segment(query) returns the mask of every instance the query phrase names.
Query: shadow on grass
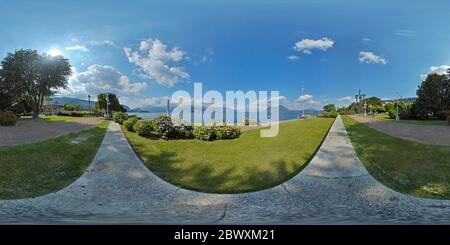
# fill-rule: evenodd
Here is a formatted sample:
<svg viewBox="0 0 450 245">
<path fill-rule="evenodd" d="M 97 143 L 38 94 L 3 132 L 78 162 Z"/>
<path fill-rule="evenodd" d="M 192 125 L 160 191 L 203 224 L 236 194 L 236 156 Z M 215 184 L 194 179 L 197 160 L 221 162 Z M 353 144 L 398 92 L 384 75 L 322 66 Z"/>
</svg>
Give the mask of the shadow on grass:
<svg viewBox="0 0 450 245">
<path fill-rule="evenodd" d="M 368 171 L 379 181 L 385 185 L 397 191 L 420 197 L 446 199 L 450 199 L 450 167 L 450 147 L 446 146 L 439 146 L 427 145 L 404 140 L 387 135 L 358 122 L 348 117 L 343 117 L 344 123 L 354 148 L 359 158 Z"/>
<path fill-rule="evenodd" d="M 245 159 L 240 160 L 243 165 L 232 165 L 226 164 L 222 165 L 213 158 L 210 163 L 206 162 L 209 158 L 198 164 L 187 162 L 175 151 L 166 149 L 161 151 L 145 149 L 146 144 L 145 141 L 135 145 L 130 144 L 134 150 L 148 168 L 157 175 L 163 179 L 173 184 L 183 188 L 197 191 L 213 193 L 238 193 L 258 191 L 264 189 L 270 188 L 283 183 L 295 176 L 308 165 L 320 148 L 328 133 L 331 128 L 331 123 L 326 132 L 318 145 L 312 153 L 305 153 L 299 152 L 297 158 L 300 162 L 290 159 L 285 159 L 281 157 L 264 164 L 264 166 L 253 165 L 245 166 Z M 149 143 L 154 139 L 149 139 Z M 220 154 L 215 157 L 220 158 Z M 232 152 L 225 154 L 233 154 Z M 277 155 L 277 152 L 272 153 Z"/>
</svg>

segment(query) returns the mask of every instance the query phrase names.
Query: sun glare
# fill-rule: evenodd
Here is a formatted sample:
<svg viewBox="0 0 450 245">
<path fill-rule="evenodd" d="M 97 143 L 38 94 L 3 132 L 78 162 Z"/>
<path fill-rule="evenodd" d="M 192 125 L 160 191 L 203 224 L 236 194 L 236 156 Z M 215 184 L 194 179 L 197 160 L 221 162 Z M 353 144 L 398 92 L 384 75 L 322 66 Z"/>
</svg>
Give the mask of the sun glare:
<svg viewBox="0 0 450 245">
<path fill-rule="evenodd" d="M 62 55 L 61 51 L 57 49 L 52 49 L 47 53 L 51 56 L 55 56 Z"/>
</svg>

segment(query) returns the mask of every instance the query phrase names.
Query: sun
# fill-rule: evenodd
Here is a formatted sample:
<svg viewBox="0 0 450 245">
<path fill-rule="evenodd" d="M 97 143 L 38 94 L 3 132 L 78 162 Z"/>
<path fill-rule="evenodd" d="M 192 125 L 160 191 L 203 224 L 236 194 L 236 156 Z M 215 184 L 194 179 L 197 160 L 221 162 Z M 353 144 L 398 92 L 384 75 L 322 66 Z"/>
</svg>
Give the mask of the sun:
<svg viewBox="0 0 450 245">
<path fill-rule="evenodd" d="M 47 53 L 51 56 L 57 56 L 62 55 L 62 52 L 60 50 L 56 49 L 52 49 Z"/>
</svg>

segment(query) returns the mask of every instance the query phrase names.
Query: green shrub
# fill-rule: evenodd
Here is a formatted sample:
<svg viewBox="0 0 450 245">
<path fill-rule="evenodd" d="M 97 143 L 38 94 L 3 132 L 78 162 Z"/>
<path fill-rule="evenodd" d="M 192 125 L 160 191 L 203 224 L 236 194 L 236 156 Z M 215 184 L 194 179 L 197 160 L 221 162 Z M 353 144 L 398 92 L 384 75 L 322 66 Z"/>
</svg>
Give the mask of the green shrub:
<svg viewBox="0 0 450 245">
<path fill-rule="evenodd" d="M 201 126 L 195 127 L 194 131 L 194 135 L 196 139 L 208 141 L 215 139 L 215 131 L 212 127 L 208 127 L 208 126 L 203 125 Z"/>
<path fill-rule="evenodd" d="M 56 115 L 63 116 L 79 117 L 82 117 L 86 114 L 82 112 L 76 112 L 72 111 L 70 112 L 60 112 Z"/>
<path fill-rule="evenodd" d="M 143 120 L 138 120 L 134 125 L 134 131 L 140 136 L 149 136 L 151 135 L 154 128 L 153 129 L 153 125 L 151 121 Z"/>
<path fill-rule="evenodd" d="M 342 110 L 339 110 L 339 114 L 342 115 L 353 115 L 354 114 L 353 111 L 346 109 Z"/>
<path fill-rule="evenodd" d="M 194 130 L 192 126 L 182 125 L 178 126 L 174 126 L 172 130 L 171 131 L 170 137 L 172 138 L 181 139 L 193 139 L 194 137 Z"/>
<path fill-rule="evenodd" d="M 122 112 L 115 112 L 113 118 L 114 122 L 121 124 L 122 124 L 128 119 L 128 115 L 126 113 Z"/>
<path fill-rule="evenodd" d="M 377 105 L 373 107 L 372 110 L 373 111 L 378 113 L 382 113 L 386 112 L 386 111 L 385 107 L 380 105 Z"/>
<path fill-rule="evenodd" d="M 397 114 L 397 113 L 395 109 L 392 109 L 388 111 L 389 118 L 391 119 L 395 119 Z"/>
<path fill-rule="evenodd" d="M 338 114 L 337 112 L 324 112 L 326 113 L 319 114 L 318 117 L 329 118 L 336 118 Z"/>
<path fill-rule="evenodd" d="M 198 139 L 208 141 L 212 140 L 231 139 L 237 138 L 241 135 L 241 131 L 239 127 L 235 126 L 203 126 L 205 125 L 197 127 L 194 129 L 194 135 L 196 139 Z"/>
<path fill-rule="evenodd" d="M 170 116 L 160 115 L 154 119 L 154 130 L 156 135 L 164 139 L 168 139 L 170 135 L 172 135 L 173 128 L 173 124 Z"/>
<path fill-rule="evenodd" d="M 134 132 L 134 127 L 135 123 L 139 120 L 137 117 L 131 117 L 127 119 L 123 124 L 126 129 L 131 132 Z"/>
<path fill-rule="evenodd" d="M 214 131 L 215 139 L 219 140 L 222 139 L 231 139 L 238 138 L 241 134 L 241 130 L 239 127 L 235 126 L 217 126 L 219 127 L 214 127 L 215 133 Z"/>
<path fill-rule="evenodd" d="M 18 119 L 17 118 L 16 114 L 13 112 L 8 111 L 4 112 L 0 112 L 0 125 L 5 126 L 10 126 L 15 125 Z"/>
</svg>

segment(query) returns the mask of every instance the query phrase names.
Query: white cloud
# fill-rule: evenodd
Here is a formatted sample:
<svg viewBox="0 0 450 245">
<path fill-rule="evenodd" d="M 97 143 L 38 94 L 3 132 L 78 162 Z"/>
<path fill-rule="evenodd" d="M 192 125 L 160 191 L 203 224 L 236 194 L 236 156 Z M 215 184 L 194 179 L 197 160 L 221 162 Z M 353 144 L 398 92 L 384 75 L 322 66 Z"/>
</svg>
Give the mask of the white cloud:
<svg viewBox="0 0 450 245">
<path fill-rule="evenodd" d="M 80 45 L 73 45 L 75 46 L 71 46 L 65 47 L 65 50 L 72 51 L 76 51 L 87 52 L 90 50 L 85 47 L 86 46 Z"/>
<path fill-rule="evenodd" d="M 371 52 L 361 51 L 358 58 L 361 63 L 365 63 L 370 64 L 370 63 L 381 64 L 387 64 L 388 61 L 384 58 L 374 54 L 374 53 Z"/>
<path fill-rule="evenodd" d="M 107 45 L 115 47 L 117 47 L 117 46 L 114 41 L 109 40 L 105 40 L 97 41 L 95 40 L 90 42 L 90 45 L 95 46 L 100 46 Z"/>
<path fill-rule="evenodd" d="M 291 55 L 287 57 L 289 60 L 295 60 L 299 59 L 299 57 L 295 55 Z"/>
<path fill-rule="evenodd" d="M 311 54 L 313 49 L 318 49 L 324 51 L 334 46 L 334 41 L 326 37 L 320 39 L 316 40 L 310 39 L 304 39 L 294 44 L 296 45 L 292 48 L 296 51 L 301 51 L 306 54 Z"/>
<path fill-rule="evenodd" d="M 142 89 L 146 88 L 147 83 L 131 82 L 128 77 L 122 74 L 111 66 L 94 65 L 87 68 L 87 70 L 83 72 L 77 72 L 75 68 L 72 69 L 72 74 L 69 80 L 69 84 L 67 89 L 61 92 L 62 95 L 68 95 L 81 98 L 85 98 L 88 94 L 95 95 L 102 93 L 109 92 L 115 93 L 118 95 L 125 95 L 130 94 L 137 95 Z"/>
<path fill-rule="evenodd" d="M 301 95 L 297 100 L 297 101 L 302 102 L 309 101 L 313 99 L 313 96 L 308 94 L 304 94 L 306 95 Z"/>
<path fill-rule="evenodd" d="M 373 40 L 369 38 L 362 38 L 362 41 L 367 42 L 372 42 Z"/>
<path fill-rule="evenodd" d="M 440 75 L 447 74 L 448 70 L 450 69 L 450 65 L 442 65 L 438 66 L 431 66 L 428 71 L 427 74 L 421 74 L 420 77 L 423 80 L 425 80 L 428 74 L 430 74 L 435 73 Z"/>
<path fill-rule="evenodd" d="M 395 36 L 396 35 L 404 37 L 413 37 L 417 34 L 416 33 L 415 31 L 404 29 L 400 29 L 402 30 L 398 30 L 395 32 Z"/>
<path fill-rule="evenodd" d="M 351 102 L 353 101 L 353 97 L 351 96 L 346 96 L 336 99 L 340 102 Z"/>
<path fill-rule="evenodd" d="M 189 74 L 185 72 L 183 67 L 174 66 L 185 58 L 185 52 L 177 47 L 168 50 L 166 45 L 157 39 L 149 39 L 140 42 L 139 51 L 134 51 L 130 48 L 124 48 L 125 53 L 131 63 L 135 64 L 142 73 L 144 77 L 155 81 L 159 84 L 168 86 L 172 86 L 181 81 L 189 78 Z"/>
<path fill-rule="evenodd" d="M 354 101 L 354 98 L 351 96 L 345 96 L 337 99 L 338 105 L 340 107 L 344 106 L 348 106 L 350 104 Z"/>
</svg>

